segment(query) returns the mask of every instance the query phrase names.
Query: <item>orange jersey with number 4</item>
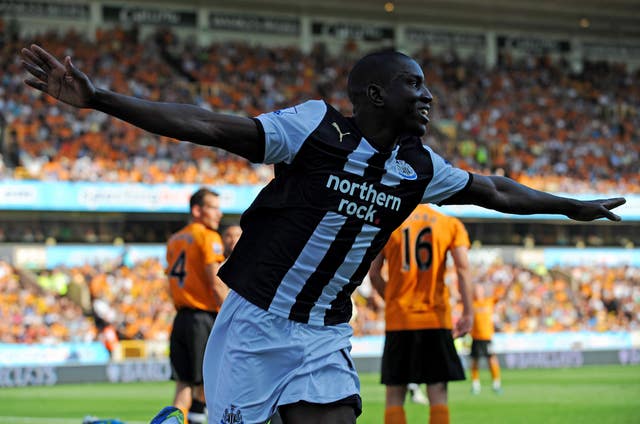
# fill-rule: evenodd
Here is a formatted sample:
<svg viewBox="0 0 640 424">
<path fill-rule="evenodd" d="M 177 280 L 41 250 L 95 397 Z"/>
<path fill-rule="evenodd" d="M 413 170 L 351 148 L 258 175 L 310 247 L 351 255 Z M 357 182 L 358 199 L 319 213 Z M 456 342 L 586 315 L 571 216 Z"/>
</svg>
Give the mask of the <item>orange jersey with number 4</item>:
<svg viewBox="0 0 640 424">
<path fill-rule="evenodd" d="M 470 245 L 469 236 L 462 222 L 456 218 L 445 215 L 425 205 L 419 205 L 400 227 L 393 232 L 383 252 L 388 268 L 388 279 L 385 290 L 386 314 L 386 331 L 429 329 L 452 329 L 452 323 L 449 291 L 444 280 L 447 253 L 451 248 Z"/>
<path fill-rule="evenodd" d="M 218 312 L 220 306 L 214 301 L 213 287 L 208 279 L 205 267 L 215 262 L 221 263 L 224 259 L 222 241 L 219 234 L 199 223 L 191 223 L 178 232 L 172 235 L 168 242 L 166 255 L 167 267 L 166 273 L 169 279 L 170 291 L 176 309 L 187 308 Z"/>
</svg>

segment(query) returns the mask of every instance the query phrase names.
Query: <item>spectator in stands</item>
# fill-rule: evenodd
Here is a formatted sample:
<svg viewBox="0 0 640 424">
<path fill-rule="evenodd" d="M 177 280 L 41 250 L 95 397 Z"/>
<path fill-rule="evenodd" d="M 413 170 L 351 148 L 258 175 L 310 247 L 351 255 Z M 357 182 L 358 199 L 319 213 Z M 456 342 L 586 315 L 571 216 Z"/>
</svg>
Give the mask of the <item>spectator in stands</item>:
<svg viewBox="0 0 640 424">
<path fill-rule="evenodd" d="M 173 405 L 181 410 L 191 424 L 206 424 L 206 405 L 203 381 L 203 361 L 208 338 L 220 308 L 229 290 L 217 276 L 219 266 L 224 260 L 224 249 L 222 240 L 217 231 L 222 214 L 220 210 L 220 200 L 217 193 L 202 187 L 190 197 L 190 223 L 170 237 L 167 243 L 167 274 L 169 281 L 171 296 L 177 312 L 171 333 L 170 350 L 170 358 L 173 372 L 172 377 L 177 383 Z"/>
<path fill-rule="evenodd" d="M 426 205 L 419 205 L 412 213 L 392 234 L 385 247 L 372 263 L 369 272 L 372 284 L 385 299 L 386 309 L 386 331 L 382 362 L 381 382 L 386 385 L 386 405 L 384 417 L 385 424 L 407 424 L 405 412 L 403 407 L 408 384 L 427 384 L 427 395 L 430 407 L 429 424 L 449 424 L 448 382 L 465 379 L 463 367 L 454 345 L 454 338 L 463 336 L 471 330 L 473 317 L 470 268 L 468 259 L 469 237 L 461 221 L 438 212 Z M 451 254 L 456 271 L 459 292 L 463 306 L 463 314 L 454 326 L 452 319 L 449 291 L 444 279 L 448 253 Z M 386 262 L 388 278 L 382 276 L 382 267 Z"/>
</svg>

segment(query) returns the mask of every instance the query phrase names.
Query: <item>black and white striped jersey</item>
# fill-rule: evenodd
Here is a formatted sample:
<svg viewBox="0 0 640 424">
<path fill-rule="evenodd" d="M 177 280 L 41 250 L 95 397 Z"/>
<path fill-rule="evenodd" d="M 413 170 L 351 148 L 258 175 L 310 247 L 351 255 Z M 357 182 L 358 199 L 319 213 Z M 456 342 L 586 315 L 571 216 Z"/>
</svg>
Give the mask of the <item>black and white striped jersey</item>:
<svg viewBox="0 0 640 424">
<path fill-rule="evenodd" d="M 361 134 L 351 118 L 347 118 L 323 101 L 309 101 L 297 106 L 261 115 L 256 119 L 265 139 L 265 163 L 275 163 L 275 177 L 261 192 L 241 218 L 243 233 L 231 256 L 219 271 L 219 276 L 228 286 L 254 304 L 279 316 L 314 325 L 330 325 L 348 322 L 351 316 L 350 295 L 367 273 L 371 261 L 384 246 L 392 231 L 400 225 L 419 203 L 438 203 L 465 188 L 470 180 L 468 173 L 449 164 L 422 143 L 418 137 L 407 137 L 391 151 L 379 152 Z"/>
</svg>

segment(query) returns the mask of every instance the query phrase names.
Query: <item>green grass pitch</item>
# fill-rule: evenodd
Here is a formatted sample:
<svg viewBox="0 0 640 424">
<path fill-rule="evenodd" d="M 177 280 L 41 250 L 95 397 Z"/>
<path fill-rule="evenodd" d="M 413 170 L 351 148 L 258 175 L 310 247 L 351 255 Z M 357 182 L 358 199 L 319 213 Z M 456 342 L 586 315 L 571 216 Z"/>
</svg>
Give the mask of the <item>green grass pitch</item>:
<svg viewBox="0 0 640 424">
<path fill-rule="evenodd" d="M 506 423 L 579 424 L 595 423 L 602 424 L 640 424 L 640 366 L 590 366 L 585 368 L 560 369 L 503 370 L 504 393 L 498 396 L 491 391 L 487 369 L 480 370 L 484 389 L 480 395 L 471 395 L 469 381 L 450 384 L 449 399 L 452 424 Z M 128 424 L 145 424 L 159 410 L 170 402 L 173 394 L 172 382 L 153 383 L 60 385 L 48 387 L 0 388 L 0 424 L 81 424 L 83 416 L 91 414 L 103 418 L 120 418 Z M 362 374 L 363 415 L 358 419 L 358 424 L 381 424 L 384 410 L 384 387 L 380 385 L 377 374 Z M 408 423 L 428 424 L 428 406 L 406 403 Z"/>
</svg>

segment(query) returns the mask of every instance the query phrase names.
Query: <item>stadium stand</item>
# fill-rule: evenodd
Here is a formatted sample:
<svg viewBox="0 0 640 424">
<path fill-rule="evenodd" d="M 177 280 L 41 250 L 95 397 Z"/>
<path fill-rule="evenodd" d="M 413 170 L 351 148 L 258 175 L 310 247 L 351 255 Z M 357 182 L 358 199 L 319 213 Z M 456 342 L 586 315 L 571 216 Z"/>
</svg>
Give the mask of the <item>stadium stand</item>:
<svg viewBox="0 0 640 424">
<path fill-rule="evenodd" d="M 0 343 L 54 343 L 62 341 L 73 341 L 78 342 L 95 340 L 97 335 L 93 320 L 83 314 L 81 306 L 72 300 L 72 298 L 49 287 L 40 287 L 33 278 L 28 277 L 14 269 L 9 263 L 0 260 L 0 328 Z M 70 278 L 69 274 L 64 273 L 60 276 Z"/>
<path fill-rule="evenodd" d="M 98 266 L 60 267 L 50 271 L 44 270 L 28 278 L 19 278 L 17 270 L 6 262 L 0 262 L 0 331 L 3 343 L 40 343 L 70 341 L 100 340 L 96 321 L 112 324 L 121 340 L 167 341 L 174 312 L 173 307 L 167 296 L 166 283 L 161 263 L 154 259 L 147 259 L 129 266 L 107 262 Z M 497 262 L 483 267 L 473 267 L 474 283 L 486 284 L 498 298 L 495 321 L 499 332 L 514 333 L 573 331 L 631 331 L 640 329 L 640 268 L 629 266 L 561 266 L 548 269 L 542 266 L 531 269 Z M 384 334 L 384 302 L 366 287 L 354 294 L 355 318 L 352 322 L 356 336 Z M 446 278 L 452 293 L 452 303 L 457 301 L 455 274 L 450 272 Z M 56 278 L 65 282 L 57 289 L 41 282 Z M 454 317 L 459 316 L 461 310 L 454 308 Z"/>
<path fill-rule="evenodd" d="M 598 265 L 560 266 L 548 269 L 542 266 L 531 269 L 521 266 L 498 263 L 472 267 L 473 283 L 486 285 L 498 300 L 494 321 L 499 332 L 512 333 L 518 332 L 523 333 L 573 331 L 631 331 L 640 329 L 640 269 L 632 266 L 605 267 Z M 384 334 L 384 307 L 373 293 L 364 295 L 359 291 L 354 295 L 358 314 L 352 324 L 357 335 Z M 449 272 L 445 278 L 451 291 L 455 317 L 460 317 L 461 311 L 458 301 L 454 273 Z"/>
<path fill-rule="evenodd" d="M 339 55 L 317 46 L 307 53 L 295 47 L 273 47 L 268 50 L 246 42 L 228 41 L 198 45 L 166 29 L 147 34 L 115 26 L 98 28 L 92 37 L 74 30 L 5 37 L 1 40 L 0 61 L 4 69 L 0 78 L 0 181 L 65 181 L 263 185 L 273 177 L 272 167 L 253 164 L 219 150 L 174 144 L 172 140 L 151 135 L 97 112 L 72 110 L 24 88 L 17 50 L 30 42 L 42 43 L 57 56 L 72 54 L 76 65 L 96 78 L 95 84 L 140 97 L 186 102 L 231 113 L 254 115 L 322 95 L 341 111 L 349 113 L 344 81 L 359 44 L 349 40 Z M 640 84 L 640 71 L 617 63 L 586 61 L 578 72 L 564 60 L 541 54 L 521 58 L 502 51 L 494 67 L 487 67 L 475 56 L 462 57 L 451 51 L 434 53 L 426 48 L 414 53 L 426 71 L 427 82 L 436 99 L 432 112 L 434 126 L 424 141 L 457 165 L 478 172 L 500 172 L 532 187 L 555 192 L 640 194 Z M 110 323 L 121 341 L 167 341 L 174 312 L 168 297 L 161 262 L 149 259 L 135 263 L 108 263 L 27 271 L 0 260 L 0 343 L 46 343 L 101 340 L 101 330 Z M 499 332 L 612 331 L 640 330 L 640 271 L 637 267 L 565 266 L 548 269 L 495 263 L 475 268 L 474 280 L 489 285 L 502 300 L 495 309 Z M 165 224 L 142 222 L 124 231 L 115 223 L 90 221 L 56 224 L 20 220 L 0 223 L 0 243 L 41 243 L 73 241 L 111 243 L 120 236 L 124 242 L 163 242 L 173 229 Z M 364 289 L 356 292 L 354 326 L 356 336 L 384 334 L 384 302 Z M 131 349 L 141 351 L 143 346 L 133 343 Z M 6 25 L 0 17 L 0 34 Z"/>
<path fill-rule="evenodd" d="M 49 33 L 5 45 L 0 61 L 7 64 L 7 72 L 1 82 L 3 97 L 0 107 L 6 123 L 2 170 L 4 178 L 45 180 L 160 183 L 169 182 L 216 184 L 265 184 L 273 176 L 270 167 L 258 166 L 218 150 L 199 147 L 169 146 L 172 141 L 151 135 L 99 113 L 72 110 L 24 89 L 15 50 L 29 41 L 44 43 L 55 54 L 73 53 L 78 65 L 96 78 L 95 84 L 141 97 L 188 102 L 222 111 L 253 115 L 311 98 L 325 97 L 336 107 L 348 113 L 343 81 L 351 61 L 344 55 L 334 56 L 318 48 L 308 55 L 292 47 L 270 49 L 268 54 L 261 48 L 238 42 L 228 42 L 200 47 L 182 42 L 179 56 L 166 60 L 166 37 L 151 36 L 139 40 L 135 32 L 117 29 L 99 29 L 93 42 L 71 31 L 62 35 Z M 427 71 L 428 83 L 436 98 L 433 129 L 426 141 L 458 165 L 479 172 L 501 172 L 536 188 L 557 192 L 640 193 L 640 180 L 635 165 L 640 159 L 639 130 L 640 71 L 630 72 L 623 65 L 606 63 L 585 63 L 582 73 L 573 73 L 567 63 L 543 56 L 517 60 L 504 53 L 494 68 L 486 69 L 473 58 L 462 59 L 453 54 L 436 56 L 424 49 L 414 54 Z M 67 45 L 73 45 L 73 51 L 63 51 Z M 170 33 L 172 43 L 181 43 Z"/>
</svg>

